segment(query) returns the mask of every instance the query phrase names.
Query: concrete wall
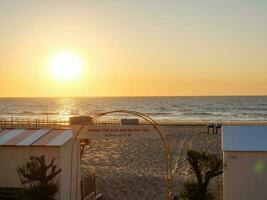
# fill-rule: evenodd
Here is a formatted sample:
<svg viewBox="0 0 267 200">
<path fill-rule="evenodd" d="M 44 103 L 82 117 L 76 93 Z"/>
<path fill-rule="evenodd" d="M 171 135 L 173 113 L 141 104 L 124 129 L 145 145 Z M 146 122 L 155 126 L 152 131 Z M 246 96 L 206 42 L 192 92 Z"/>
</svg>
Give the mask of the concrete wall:
<svg viewBox="0 0 267 200">
<path fill-rule="evenodd" d="M 224 152 L 224 200 L 266 200 L 267 198 L 267 152 Z"/>
<path fill-rule="evenodd" d="M 72 144 L 73 140 L 71 139 L 61 147 L 0 147 L 0 187 L 22 187 L 19 177 L 17 173 L 16 168 L 18 165 L 23 163 L 28 160 L 30 156 L 38 156 L 45 155 L 47 164 L 54 157 L 56 158 L 55 163 L 58 169 L 61 168 L 62 172 L 55 178 L 55 182 L 59 184 L 60 191 L 55 198 L 65 200 L 70 200 L 70 196 L 71 170 L 71 154 Z M 73 171 L 72 176 L 72 180 L 73 182 L 71 192 L 72 190 L 72 196 L 71 200 L 79 200 L 81 195 L 80 186 L 80 177 L 81 173 L 80 168 L 80 144 L 78 140 L 74 145 L 74 150 L 72 167 Z"/>
<path fill-rule="evenodd" d="M 22 187 L 19 177 L 16 170 L 17 166 L 21 164 L 26 162 L 29 158 L 31 156 L 38 156 L 45 155 L 45 156 L 47 163 L 50 162 L 53 157 L 55 157 L 56 158 L 55 163 L 58 168 L 60 168 L 60 163 L 59 154 L 60 152 L 58 147 L 48 147 L 50 148 L 44 147 L 0 147 L 0 187 Z M 59 182 L 60 177 L 58 175 L 55 179 L 56 182 Z M 60 199 L 60 194 L 57 194 L 57 199 Z"/>
<path fill-rule="evenodd" d="M 59 153 L 59 148 L 54 147 L 50 148 L 42 147 L 0 147 L 0 187 L 21 187 L 20 179 L 19 178 L 17 173 L 16 168 L 18 165 L 23 163 L 28 160 L 30 156 L 37 156 L 46 155 L 46 161 L 48 162 L 54 157 L 56 158 L 55 163 L 59 168 L 60 166 Z M 56 180 L 59 180 L 58 176 Z"/>
<path fill-rule="evenodd" d="M 71 158 L 71 152 L 73 141 L 73 138 L 62 146 L 60 153 L 61 161 L 60 159 L 62 169 L 60 182 L 61 186 L 61 199 L 64 200 L 70 200 L 70 191 L 71 191 L 71 200 L 80 200 L 81 192 L 80 187 L 81 189 L 80 182 L 81 175 L 80 156 L 80 143 L 79 141 L 74 143 L 74 146 L 73 157 Z M 71 176 L 71 160 L 72 158 L 72 179 Z M 72 182 L 71 189 L 70 188 L 71 180 Z"/>
</svg>

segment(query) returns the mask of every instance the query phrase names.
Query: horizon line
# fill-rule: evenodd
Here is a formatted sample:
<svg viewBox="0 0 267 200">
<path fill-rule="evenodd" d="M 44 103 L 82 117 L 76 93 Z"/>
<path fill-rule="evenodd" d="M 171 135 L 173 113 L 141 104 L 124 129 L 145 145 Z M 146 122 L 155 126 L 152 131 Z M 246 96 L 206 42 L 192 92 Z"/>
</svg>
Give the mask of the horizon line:
<svg viewBox="0 0 267 200">
<path fill-rule="evenodd" d="M 142 95 L 134 95 L 116 96 L 118 95 L 110 96 L 0 96 L 0 98 L 128 98 L 147 97 L 267 97 L 267 94 L 263 95 L 244 95 L 240 94 L 242 95 L 146 95 L 148 96 Z"/>
</svg>

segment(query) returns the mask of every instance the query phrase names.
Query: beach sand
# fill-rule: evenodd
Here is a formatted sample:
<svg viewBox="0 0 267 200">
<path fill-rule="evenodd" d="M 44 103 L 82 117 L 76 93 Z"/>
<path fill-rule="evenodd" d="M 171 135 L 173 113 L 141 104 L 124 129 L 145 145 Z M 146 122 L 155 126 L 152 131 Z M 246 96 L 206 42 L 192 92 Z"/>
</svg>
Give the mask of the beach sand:
<svg viewBox="0 0 267 200">
<path fill-rule="evenodd" d="M 160 140 L 154 139 L 152 140 L 141 140 L 137 141 L 129 140 L 93 140 L 86 149 L 82 161 L 82 167 L 84 174 L 91 169 L 96 169 L 96 180 L 97 192 L 104 194 L 105 199 L 110 200 L 160 200 L 167 199 L 166 167 L 164 147 Z M 172 157 L 173 179 L 173 192 L 177 193 L 182 181 L 192 177 L 192 172 L 185 158 L 185 151 L 190 148 L 196 150 L 204 150 L 211 153 L 221 154 L 221 135 L 207 134 L 207 126 L 199 125 L 161 125 L 160 128 L 163 133 L 165 133 L 171 148 Z"/>
</svg>

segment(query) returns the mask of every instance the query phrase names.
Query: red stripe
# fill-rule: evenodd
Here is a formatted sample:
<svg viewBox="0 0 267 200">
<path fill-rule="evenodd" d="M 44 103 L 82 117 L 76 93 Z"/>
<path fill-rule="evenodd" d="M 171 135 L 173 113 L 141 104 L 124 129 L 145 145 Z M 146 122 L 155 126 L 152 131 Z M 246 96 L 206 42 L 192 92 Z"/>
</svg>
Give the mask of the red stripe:
<svg viewBox="0 0 267 200">
<path fill-rule="evenodd" d="M 5 135 L 15 129 L 4 129 L 0 131 L 0 137 L 1 137 Z"/>
<path fill-rule="evenodd" d="M 41 146 L 46 145 L 48 144 L 64 131 L 66 130 L 52 130 L 50 131 L 45 135 L 38 140 L 34 143 L 31 145 L 36 146 Z"/>
</svg>

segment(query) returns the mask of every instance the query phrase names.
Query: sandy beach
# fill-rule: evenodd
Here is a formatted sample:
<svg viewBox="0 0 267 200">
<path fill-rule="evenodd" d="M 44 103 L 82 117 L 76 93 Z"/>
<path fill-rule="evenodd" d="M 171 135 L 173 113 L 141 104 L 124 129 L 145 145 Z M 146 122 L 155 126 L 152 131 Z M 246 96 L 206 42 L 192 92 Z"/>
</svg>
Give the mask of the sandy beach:
<svg viewBox="0 0 267 200">
<path fill-rule="evenodd" d="M 95 140 L 90 143 L 83 156 L 82 167 L 84 174 L 90 169 L 96 169 L 97 187 L 97 192 L 104 194 L 105 199 L 112 200 L 159 200 L 166 199 L 167 195 L 167 185 L 165 177 L 166 173 L 165 155 L 163 145 L 161 141 L 156 139 L 152 140 L 135 141 L 127 140 Z M 165 133 L 171 149 L 172 157 L 173 181 L 173 187 L 174 193 L 178 192 L 181 181 L 188 179 L 193 175 L 185 158 L 185 151 L 190 148 L 196 150 L 204 150 L 212 153 L 221 154 L 221 139 L 220 135 L 207 134 L 207 126 L 203 125 L 183 125 L 160 125 L 161 131 Z"/>
</svg>

